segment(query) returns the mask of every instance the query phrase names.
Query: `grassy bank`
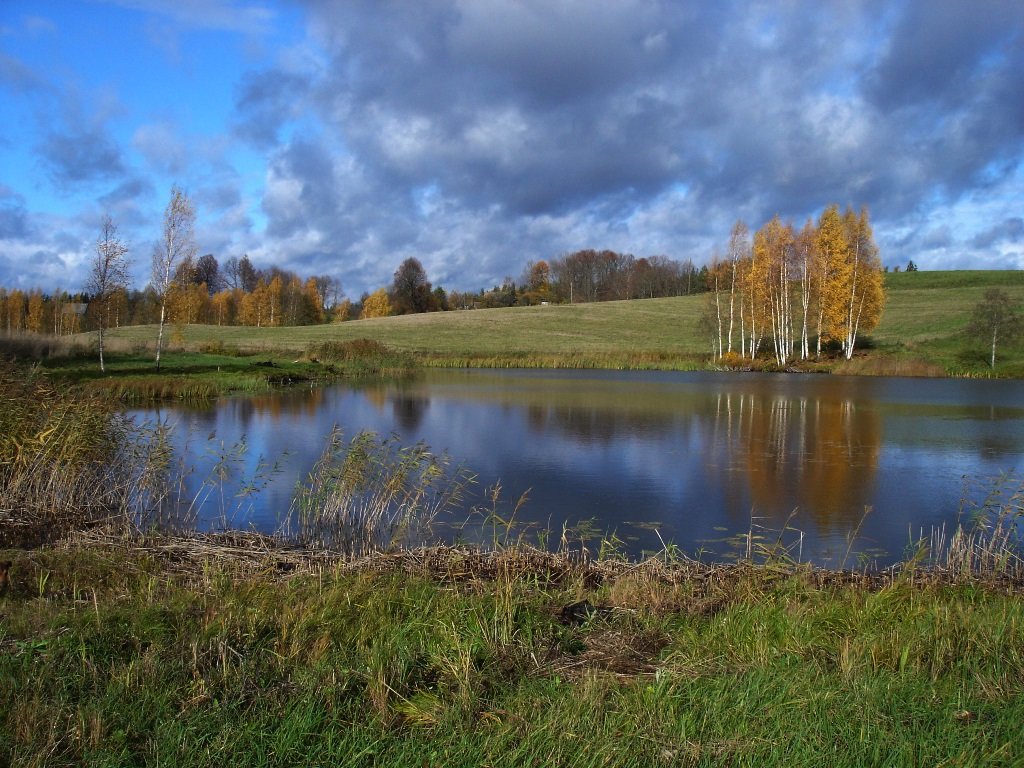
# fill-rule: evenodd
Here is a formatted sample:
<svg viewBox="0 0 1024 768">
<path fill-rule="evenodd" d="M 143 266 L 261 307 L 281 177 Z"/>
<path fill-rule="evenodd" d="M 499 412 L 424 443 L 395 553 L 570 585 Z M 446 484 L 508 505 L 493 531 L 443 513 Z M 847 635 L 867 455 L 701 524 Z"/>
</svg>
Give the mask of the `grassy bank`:
<svg viewBox="0 0 1024 768">
<path fill-rule="evenodd" d="M 1017 765 L 1024 759 L 1024 605 L 1017 587 L 993 582 L 953 583 L 901 574 L 871 577 L 822 573 L 794 567 L 700 566 L 684 562 L 588 563 L 518 550 L 486 555 L 447 549 L 377 556 L 354 563 L 270 548 L 257 538 L 224 542 L 167 540 L 129 542 L 96 539 L 33 551 L 0 551 L 0 558 L 13 561 L 10 588 L 0 604 L 0 763 L 15 765 L 386 765 L 390 766 L 927 765 Z"/>
<path fill-rule="evenodd" d="M 162 354 L 160 371 L 156 369 L 153 352 L 143 340 L 134 338 L 116 338 L 109 341 L 106 353 L 106 371 L 101 373 L 90 336 L 66 339 L 22 335 L 0 337 L 0 357 L 36 363 L 56 380 L 124 402 L 133 403 L 163 399 L 202 400 L 233 393 L 257 393 L 284 386 L 320 383 L 339 379 L 407 375 L 419 366 L 410 353 L 395 350 L 377 341 L 362 339 L 313 341 L 297 350 L 281 347 L 258 350 L 248 347 L 231 347 L 216 339 L 188 345 L 180 343 Z"/>
<path fill-rule="evenodd" d="M 697 296 L 590 304 L 542 306 L 441 313 L 363 320 L 324 326 L 272 328 L 193 326 L 183 329 L 183 346 L 191 351 L 210 347 L 295 358 L 314 343 L 370 338 L 416 356 L 424 365 L 447 366 L 695 369 L 708 366 L 709 341 L 697 330 L 707 297 Z M 992 375 L 986 363 L 984 344 L 963 336 L 969 315 L 987 288 L 1000 287 L 1024 303 L 1024 271 L 961 271 L 887 274 L 888 303 L 881 324 L 864 340 L 864 351 L 852 362 L 834 361 L 811 369 L 879 375 Z M 995 376 L 1024 376 L 1024 343 L 1000 348 Z M 150 327 L 116 329 L 110 335 L 127 346 L 151 344 L 156 332 Z"/>
</svg>

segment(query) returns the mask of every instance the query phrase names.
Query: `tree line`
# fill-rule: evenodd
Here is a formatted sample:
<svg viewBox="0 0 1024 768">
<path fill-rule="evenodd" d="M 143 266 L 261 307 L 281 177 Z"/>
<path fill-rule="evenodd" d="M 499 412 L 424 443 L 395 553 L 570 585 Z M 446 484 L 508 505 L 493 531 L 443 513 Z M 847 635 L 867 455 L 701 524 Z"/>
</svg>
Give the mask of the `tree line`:
<svg viewBox="0 0 1024 768">
<path fill-rule="evenodd" d="M 885 300 L 882 268 L 867 209 L 840 211 L 838 204 L 827 207 L 816 222 L 809 221 L 799 230 L 775 216 L 750 237 L 748 226 L 739 220 L 732 229 L 726 256 L 713 259 L 709 272 L 709 299 L 700 325 L 709 335 L 713 352 L 719 360 L 732 355 L 752 359 L 766 349 L 780 366 L 795 358 L 806 360 L 819 357 L 830 346 L 836 346 L 848 360 L 852 355 L 859 335 L 873 329 L 880 319 Z"/>
<path fill-rule="evenodd" d="M 884 303 L 881 267 L 867 210 L 841 212 L 837 205 L 828 206 L 816 223 L 809 221 L 799 230 L 775 216 L 752 236 L 743 221 L 733 227 L 726 254 L 697 269 L 691 260 L 677 261 L 664 256 L 638 257 L 609 250 L 584 249 L 546 260 L 530 261 L 518 281 L 510 277 L 489 290 L 459 292 L 433 286 L 420 260 L 409 257 L 399 265 L 390 284 L 353 301 L 342 298 L 340 282 L 328 275 L 304 277 L 276 266 L 259 270 L 246 255 L 220 263 L 212 253 L 199 256 L 194 233 L 195 209 L 187 194 L 175 186 L 163 215 L 161 236 L 153 251 L 150 283 L 140 292 L 128 286 L 129 249 L 109 215 L 103 219 L 84 294 L 74 295 L 0 290 L 0 329 L 61 334 L 98 329 L 101 359 L 104 334 L 107 328 L 130 324 L 158 324 L 157 364 L 167 325 L 207 324 L 265 326 L 298 325 L 447 310 L 666 297 L 708 292 L 709 300 L 701 323 L 718 358 L 733 354 L 750 359 L 769 349 L 778 363 L 820 356 L 824 348 L 834 343 L 849 357 L 860 334 L 876 326 Z"/>
</svg>

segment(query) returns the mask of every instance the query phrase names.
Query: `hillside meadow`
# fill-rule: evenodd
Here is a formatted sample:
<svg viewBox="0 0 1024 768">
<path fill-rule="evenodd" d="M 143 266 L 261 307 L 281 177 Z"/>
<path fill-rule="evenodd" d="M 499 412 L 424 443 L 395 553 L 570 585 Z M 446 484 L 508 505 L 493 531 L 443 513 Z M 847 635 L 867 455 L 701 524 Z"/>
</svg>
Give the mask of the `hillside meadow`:
<svg viewBox="0 0 1024 768">
<path fill-rule="evenodd" d="M 690 369 L 708 366 L 710 340 L 699 329 L 699 320 L 710 298 L 705 294 L 671 298 L 435 313 L 353 321 L 331 325 L 275 328 L 189 326 L 178 330 L 176 346 L 191 350 L 240 350 L 299 356 L 312 344 L 328 340 L 376 339 L 395 349 L 415 353 L 424 364 L 440 366 L 607 367 Z M 836 364 L 834 371 L 855 373 L 989 375 L 984 343 L 966 338 L 963 332 L 971 312 L 988 288 L 999 287 L 1024 304 L 1024 271 L 948 271 L 936 272 L 889 273 L 886 277 L 887 303 L 881 323 L 874 331 L 863 336 L 863 353 L 848 363 Z M 122 328 L 111 332 L 112 344 L 137 350 L 153 344 L 155 329 L 147 326 Z M 1024 376 L 1024 343 L 1000 347 L 995 375 Z"/>
</svg>

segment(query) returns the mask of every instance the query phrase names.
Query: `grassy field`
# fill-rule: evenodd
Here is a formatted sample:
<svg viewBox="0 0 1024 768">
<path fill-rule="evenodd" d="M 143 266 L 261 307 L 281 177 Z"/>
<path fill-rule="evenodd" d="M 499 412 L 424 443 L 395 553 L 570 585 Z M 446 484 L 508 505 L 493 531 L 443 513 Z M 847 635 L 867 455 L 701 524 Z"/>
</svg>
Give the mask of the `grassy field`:
<svg viewBox="0 0 1024 768">
<path fill-rule="evenodd" d="M 986 373 L 988 369 L 985 342 L 965 339 L 963 332 L 971 312 L 989 288 L 1002 288 L 1024 306 L 1024 271 L 957 271 L 953 272 L 920 272 L 888 274 L 887 281 L 888 302 L 882 322 L 872 335 L 880 351 L 896 356 L 919 357 L 936 363 L 952 373 Z M 1024 377 L 1024 343 L 1019 342 L 998 351 L 996 372 L 1003 375 Z"/>
<path fill-rule="evenodd" d="M 560 305 L 440 313 L 356 321 L 326 326 L 267 328 L 194 326 L 184 329 L 183 344 L 188 350 L 217 344 L 226 348 L 298 356 L 312 343 L 328 340 L 377 339 L 396 349 L 415 353 L 425 364 L 461 366 L 697 368 L 707 365 L 709 342 L 697 329 L 707 297 L 698 296 L 590 304 Z M 959 374 L 988 375 L 984 345 L 964 338 L 963 331 L 971 311 L 988 287 L 1001 287 L 1024 304 L 1024 271 L 960 271 L 887 274 L 888 301 L 881 325 L 866 338 L 870 361 L 837 366 L 839 371 L 887 373 L 944 372 Z M 999 350 L 996 375 L 1024 376 L 1024 343 Z M 110 334 L 125 346 L 152 344 L 154 329 L 147 327 L 122 328 Z"/>
<path fill-rule="evenodd" d="M 934 765 L 1009 766 L 1024 762 L 1024 601 L 1004 584 L 927 582 L 907 576 L 869 578 L 783 567 L 701 567 L 685 563 L 596 563 L 585 566 L 530 552 L 475 554 L 449 550 L 378 556 L 351 566 L 242 542 L 227 548 L 212 543 L 159 540 L 137 544 L 96 540 L 54 549 L 0 551 L 0 558 L 13 561 L 9 591 L 0 604 L 0 762 L 6 765 L 351 766 L 811 766 Z"/>
<path fill-rule="evenodd" d="M 125 327 L 108 332 L 108 374 L 99 373 L 92 334 L 60 339 L 36 336 L 0 337 L 0 356 L 36 360 L 63 380 L 105 390 L 125 401 L 162 398 L 203 398 L 234 391 L 259 391 L 279 384 L 406 372 L 418 365 L 441 367 L 519 367 L 693 370 L 710 367 L 709 342 L 697 329 L 709 297 L 700 295 L 687 297 L 423 314 L 314 326 L 271 328 L 198 325 L 175 329 L 160 373 L 153 366 L 156 330 L 153 326 Z M 989 367 L 986 341 L 968 338 L 964 332 L 970 314 L 988 288 L 1001 287 L 1024 305 L 1024 271 L 895 272 L 887 275 L 887 306 L 879 327 L 861 337 L 861 348 L 853 360 L 830 359 L 795 364 L 803 370 L 872 375 L 1024 377 L 1024 339 L 999 346 L 995 371 Z M 333 359 L 323 351 L 339 344 L 365 348 L 368 340 L 387 345 L 364 354 Z M 773 362 L 766 353 L 756 365 L 770 367 Z"/>
</svg>

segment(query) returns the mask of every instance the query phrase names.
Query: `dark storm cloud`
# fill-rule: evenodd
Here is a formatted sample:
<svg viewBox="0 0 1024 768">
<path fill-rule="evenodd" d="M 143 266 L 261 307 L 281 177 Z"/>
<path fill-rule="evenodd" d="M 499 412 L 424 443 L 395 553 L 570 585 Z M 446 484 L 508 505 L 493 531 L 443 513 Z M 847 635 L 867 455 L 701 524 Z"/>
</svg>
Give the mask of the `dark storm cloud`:
<svg viewBox="0 0 1024 768">
<path fill-rule="evenodd" d="M 337 182 L 334 169 L 334 160 L 328 149 L 318 142 L 299 138 L 280 151 L 270 165 L 268 187 L 262 206 L 269 217 L 268 233 L 274 237 L 287 238 L 297 233 L 316 227 L 339 214 Z"/>
<path fill-rule="evenodd" d="M 281 128 L 291 119 L 297 117 L 304 106 L 310 84 L 306 76 L 281 70 L 247 73 L 237 90 L 235 101 L 236 112 L 233 123 L 234 133 L 242 139 L 262 149 L 278 145 Z"/>
<path fill-rule="evenodd" d="M 976 235 L 971 241 L 972 246 L 979 249 L 987 249 L 1000 244 L 1007 243 L 1024 244 L 1024 218 L 1014 217 L 1006 220 L 995 226 Z"/>
<path fill-rule="evenodd" d="M 120 183 L 108 193 L 97 198 L 98 202 L 103 206 L 108 208 L 121 206 L 125 203 L 137 203 L 141 200 L 151 200 L 156 192 L 150 180 L 139 177 L 133 177 L 125 180 Z"/>
<path fill-rule="evenodd" d="M 0 240 L 13 239 L 21 239 L 27 237 L 30 231 L 24 198 L 0 184 Z"/>
<path fill-rule="evenodd" d="M 447 279 L 483 284 L 520 271 L 527 259 L 551 257 L 564 248 L 604 247 L 704 261 L 738 216 L 756 228 L 775 212 L 801 223 L 831 202 L 870 207 L 878 223 L 914 232 L 904 247 L 939 252 L 944 236 L 919 218 L 925 203 L 954 202 L 969 189 L 1005 185 L 1019 167 L 1024 126 L 1024 91 L 1021 16 L 1009 2 L 962 6 L 952 3 L 787 4 L 632 2 L 601 4 L 542 0 L 402 3 L 340 1 L 307 3 L 323 66 L 308 78 L 270 71 L 246 81 L 239 94 L 240 133 L 266 146 L 277 140 L 285 119 L 303 110 L 317 115 L 325 127 L 319 135 L 293 137 L 275 152 L 263 205 L 270 235 L 295 242 L 314 229 L 352 271 L 371 270 L 368 283 L 387 274 L 403 255 L 414 255 Z"/>
<path fill-rule="evenodd" d="M 51 132 L 44 139 L 38 149 L 54 181 L 61 186 L 66 186 L 114 178 L 126 172 L 120 147 L 102 128 L 69 128 L 62 132 Z"/>
</svg>

